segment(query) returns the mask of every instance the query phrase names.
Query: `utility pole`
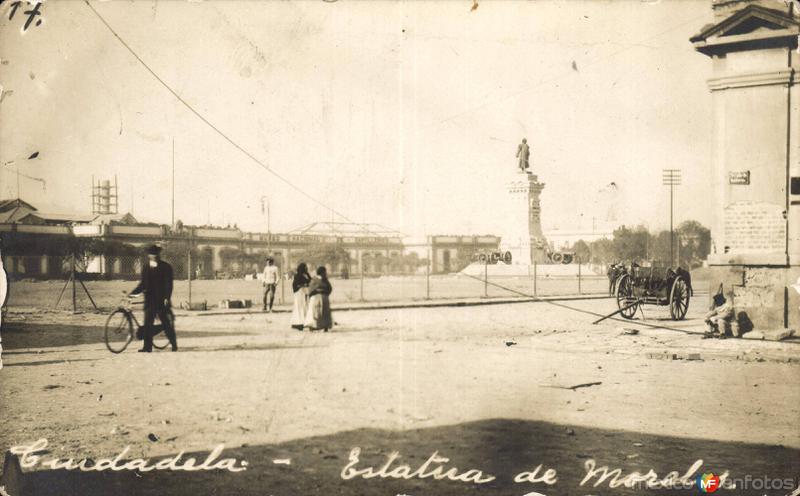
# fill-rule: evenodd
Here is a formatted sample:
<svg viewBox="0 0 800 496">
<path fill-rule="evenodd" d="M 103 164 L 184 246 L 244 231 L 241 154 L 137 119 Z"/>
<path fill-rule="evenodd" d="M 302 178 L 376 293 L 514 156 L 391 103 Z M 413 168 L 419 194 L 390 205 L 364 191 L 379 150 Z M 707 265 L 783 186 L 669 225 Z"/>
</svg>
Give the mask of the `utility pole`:
<svg viewBox="0 0 800 496">
<path fill-rule="evenodd" d="M 1 165 L 6 166 L 11 164 L 15 164 L 16 180 L 16 194 L 17 200 L 21 200 L 20 191 L 20 177 L 21 175 L 29 179 L 35 180 L 42 183 L 43 188 L 46 182 L 42 179 L 30 176 L 23 174 L 21 174 L 18 161 L 12 160 L 4 163 Z M 26 160 L 31 160 L 35 159 L 39 156 L 39 152 L 37 151 L 28 156 Z"/>
<path fill-rule="evenodd" d="M 267 245 L 268 253 L 271 253 L 271 229 L 270 206 L 270 201 L 268 196 L 262 196 L 261 199 L 262 214 L 266 213 L 267 231 Z"/>
<path fill-rule="evenodd" d="M 663 169 L 662 174 L 662 184 L 670 186 L 670 264 L 673 265 L 675 261 L 674 256 L 674 248 L 675 244 L 673 222 L 673 206 L 674 186 L 681 184 L 681 169 Z"/>
<path fill-rule="evenodd" d="M 172 191 L 171 214 L 171 226 L 174 227 L 175 225 L 175 142 L 173 137 L 172 142 Z"/>
</svg>

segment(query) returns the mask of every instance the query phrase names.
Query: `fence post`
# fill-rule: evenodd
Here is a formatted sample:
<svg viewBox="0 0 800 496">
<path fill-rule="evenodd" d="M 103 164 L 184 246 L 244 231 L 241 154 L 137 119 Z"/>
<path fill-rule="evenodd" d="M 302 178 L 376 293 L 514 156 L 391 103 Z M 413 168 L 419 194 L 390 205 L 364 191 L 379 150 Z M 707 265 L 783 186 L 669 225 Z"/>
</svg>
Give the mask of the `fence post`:
<svg viewBox="0 0 800 496">
<path fill-rule="evenodd" d="M 72 294 L 73 314 L 77 313 L 76 290 L 76 272 L 75 267 L 76 263 L 74 251 L 71 258 L 71 274 L 72 290 Z"/>
<path fill-rule="evenodd" d="M 488 297 L 488 257 L 485 263 L 484 278 L 484 297 Z"/>
<path fill-rule="evenodd" d="M 537 263 L 538 262 L 534 261 L 533 266 L 533 293 L 534 297 L 537 297 L 537 280 L 538 276 L 537 271 Z"/>
<path fill-rule="evenodd" d="M 430 300 L 430 274 L 431 264 L 430 257 L 426 266 L 426 300 Z"/>
<path fill-rule="evenodd" d="M 363 259 L 361 263 L 360 280 L 360 300 L 358 300 L 364 302 L 364 268 Z"/>
<path fill-rule="evenodd" d="M 581 285 L 581 262 L 579 258 L 578 261 L 578 294 L 580 295 L 582 294 Z"/>
<path fill-rule="evenodd" d="M 188 303 L 191 310 L 192 296 L 192 266 L 191 247 L 190 247 L 187 255 L 188 255 L 187 275 L 188 281 Z"/>
</svg>

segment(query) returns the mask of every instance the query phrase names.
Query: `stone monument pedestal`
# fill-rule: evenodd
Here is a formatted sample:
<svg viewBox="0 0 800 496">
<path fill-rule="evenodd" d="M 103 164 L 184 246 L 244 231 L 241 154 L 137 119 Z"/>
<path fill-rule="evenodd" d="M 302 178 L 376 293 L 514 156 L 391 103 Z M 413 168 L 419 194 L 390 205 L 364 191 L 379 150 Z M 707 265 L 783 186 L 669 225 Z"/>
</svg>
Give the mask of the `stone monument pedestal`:
<svg viewBox="0 0 800 496">
<path fill-rule="evenodd" d="M 547 243 L 542 231 L 541 219 L 540 195 L 545 183 L 538 182 L 538 176 L 527 172 L 518 171 L 506 184 L 506 189 L 509 195 L 506 210 L 500 232 L 501 238 L 500 248 L 502 252 L 509 251 L 512 255 L 512 264 L 517 265 L 543 264 L 547 261 L 546 252 Z"/>
</svg>

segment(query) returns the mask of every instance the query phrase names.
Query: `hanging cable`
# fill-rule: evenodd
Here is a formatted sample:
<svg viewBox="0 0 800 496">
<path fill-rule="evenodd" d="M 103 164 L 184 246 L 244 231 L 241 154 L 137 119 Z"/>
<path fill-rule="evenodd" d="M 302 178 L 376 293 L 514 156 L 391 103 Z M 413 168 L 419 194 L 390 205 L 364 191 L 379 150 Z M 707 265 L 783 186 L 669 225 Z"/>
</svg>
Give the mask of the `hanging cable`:
<svg viewBox="0 0 800 496">
<path fill-rule="evenodd" d="M 320 206 L 341 218 L 349 222 L 354 222 L 354 221 L 311 195 L 301 188 L 290 181 L 261 161 L 218 128 L 200 113 L 174 90 L 136 53 L 95 9 L 88 0 L 84 0 L 85 3 L 114 36 L 158 82 L 192 113 L 229 143 L 265 170 L 293 189 Z"/>
</svg>

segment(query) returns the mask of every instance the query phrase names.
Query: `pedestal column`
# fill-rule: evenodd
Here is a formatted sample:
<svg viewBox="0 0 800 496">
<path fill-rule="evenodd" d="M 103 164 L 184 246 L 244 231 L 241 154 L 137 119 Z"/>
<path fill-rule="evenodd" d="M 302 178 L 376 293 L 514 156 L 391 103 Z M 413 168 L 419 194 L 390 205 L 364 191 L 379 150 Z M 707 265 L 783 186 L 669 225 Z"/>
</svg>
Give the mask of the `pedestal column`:
<svg viewBox="0 0 800 496">
<path fill-rule="evenodd" d="M 506 185 L 509 199 L 505 225 L 502 235 L 501 244 L 501 250 L 512 252 L 512 264 L 521 264 L 544 263 L 546 259 L 546 240 L 543 234 L 541 224 L 541 217 L 540 194 L 544 187 L 544 183 L 539 182 L 537 175 L 519 171 Z"/>
</svg>

